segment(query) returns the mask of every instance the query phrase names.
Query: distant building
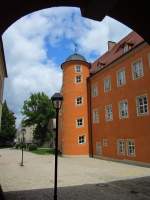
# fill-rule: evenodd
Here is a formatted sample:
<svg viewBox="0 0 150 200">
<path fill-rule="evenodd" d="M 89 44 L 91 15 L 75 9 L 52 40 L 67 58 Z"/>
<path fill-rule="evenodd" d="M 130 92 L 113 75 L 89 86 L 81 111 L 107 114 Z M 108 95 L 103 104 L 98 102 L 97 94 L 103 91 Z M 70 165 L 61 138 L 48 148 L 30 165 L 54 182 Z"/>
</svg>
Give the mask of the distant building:
<svg viewBox="0 0 150 200">
<path fill-rule="evenodd" d="M 25 130 L 24 138 L 24 142 L 27 144 L 29 144 L 33 143 L 33 132 L 36 126 L 34 125 L 35 126 L 31 126 L 23 127 L 23 128 L 20 126 L 17 130 L 16 137 L 16 141 L 15 139 L 16 143 L 20 143 L 22 140 L 22 136 L 23 138 L 22 133 L 22 129 L 26 129 Z"/>
<path fill-rule="evenodd" d="M 4 82 L 4 78 L 8 77 L 7 76 L 7 72 L 5 60 L 3 46 L 2 39 L 0 39 L 0 128 L 1 126 L 1 121 L 2 107 L 3 96 Z"/>
<path fill-rule="evenodd" d="M 55 146 L 55 140 L 56 126 L 56 119 L 54 118 L 49 120 L 48 129 L 50 136 L 46 143 L 47 143 L 47 147 L 54 148 Z"/>
<path fill-rule="evenodd" d="M 34 143 L 38 143 L 39 142 L 35 140 L 33 136 L 33 133 L 36 127 L 36 125 L 29 126 L 23 127 L 20 125 L 17 130 L 15 142 L 18 143 L 20 143 L 22 140 L 23 135 L 22 134 L 22 129 L 25 129 L 24 140 L 25 143 L 28 144 Z M 55 144 L 55 135 L 56 123 L 56 119 L 50 119 L 48 125 L 48 131 L 50 134 L 49 138 L 48 136 L 47 138 L 43 145 L 43 147 L 49 147 L 54 148 Z"/>
<path fill-rule="evenodd" d="M 149 144 L 150 138 L 150 59 L 150 47 L 139 35 L 134 32 L 132 32 L 117 43 L 109 41 L 108 44 L 108 51 L 94 62 L 93 64 L 88 63 L 84 57 L 78 54 L 73 54 L 62 64 L 63 76 L 62 94 L 64 98 L 63 104 L 59 116 L 59 147 L 63 155 L 78 156 L 92 156 L 112 159 L 137 161 L 150 163 L 150 148 Z"/>
</svg>

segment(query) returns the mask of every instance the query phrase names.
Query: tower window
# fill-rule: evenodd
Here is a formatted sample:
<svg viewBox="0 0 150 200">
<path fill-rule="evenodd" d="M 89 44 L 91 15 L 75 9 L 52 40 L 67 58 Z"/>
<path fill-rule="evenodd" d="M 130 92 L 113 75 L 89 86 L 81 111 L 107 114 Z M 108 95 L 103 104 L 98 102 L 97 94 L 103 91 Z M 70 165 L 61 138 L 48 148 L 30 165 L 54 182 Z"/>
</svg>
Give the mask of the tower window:
<svg viewBox="0 0 150 200">
<path fill-rule="evenodd" d="M 76 65 L 75 68 L 75 72 L 79 73 L 83 70 L 82 69 L 80 65 Z"/>
<path fill-rule="evenodd" d="M 75 83 L 80 83 L 82 81 L 82 77 L 83 76 L 79 75 L 75 77 Z"/>
<path fill-rule="evenodd" d="M 80 96 L 76 98 L 76 105 L 82 105 L 83 103 L 83 97 Z"/>
<path fill-rule="evenodd" d="M 84 123 L 83 118 L 78 118 L 76 121 L 76 127 L 78 128 L 83 127 Z"/>
<path fill-rule="evenodd" d="M 87 142 L 86 141 L 85 135 L 80 136 L 78 138 L 78 142 L 79 144 L 83 144 Z"/>
</svg>

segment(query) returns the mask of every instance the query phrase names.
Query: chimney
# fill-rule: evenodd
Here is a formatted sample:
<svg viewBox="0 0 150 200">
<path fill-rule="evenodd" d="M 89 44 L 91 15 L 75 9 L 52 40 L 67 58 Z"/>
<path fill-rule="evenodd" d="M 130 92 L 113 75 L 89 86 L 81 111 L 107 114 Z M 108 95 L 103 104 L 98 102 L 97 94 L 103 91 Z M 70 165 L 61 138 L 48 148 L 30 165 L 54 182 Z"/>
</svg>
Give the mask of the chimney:
<svg viewBox="0 0 150 200">
<path fill-rule="evenodd" d="M 111 50 L 116 44 L 116 42 L 110 41 L 108 41 L 108 51 L 112 51 Z"/>
</svg>

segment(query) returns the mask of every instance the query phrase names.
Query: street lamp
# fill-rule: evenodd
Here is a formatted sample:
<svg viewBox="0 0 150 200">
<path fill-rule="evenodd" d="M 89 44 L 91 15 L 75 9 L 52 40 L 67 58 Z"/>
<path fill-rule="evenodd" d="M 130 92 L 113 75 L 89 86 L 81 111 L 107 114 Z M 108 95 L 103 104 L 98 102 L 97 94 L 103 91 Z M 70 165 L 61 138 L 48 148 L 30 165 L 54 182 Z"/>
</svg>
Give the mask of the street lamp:
<svg viewBox="0 0 150 200">
<path fill-rule="evenodd" d="M 24 127 L 22 130 L 21 128 L 22 139 L 21 137 L 21 141 L 22 155 L 21 162 L 20 166 L 24 166 L 23 163 L 23 154 L 24 142 L 24 138 L 25 140 L 24 136 L 26 132 L 26 129 Z"/>
<path fill-rule="evenodd" d="M 56 130 L 55 145 L 55 167 L 54 182 L 54 200 L 57 200 L 57 176 L 58 160 L 58 123 L 59 111 L 61 107 L 63 99 L 63 96 L 59 93 L 55 93 L 51 98 L 53 105 L 54 109 L 55 107 L 56 113 Z"/>
</svg>

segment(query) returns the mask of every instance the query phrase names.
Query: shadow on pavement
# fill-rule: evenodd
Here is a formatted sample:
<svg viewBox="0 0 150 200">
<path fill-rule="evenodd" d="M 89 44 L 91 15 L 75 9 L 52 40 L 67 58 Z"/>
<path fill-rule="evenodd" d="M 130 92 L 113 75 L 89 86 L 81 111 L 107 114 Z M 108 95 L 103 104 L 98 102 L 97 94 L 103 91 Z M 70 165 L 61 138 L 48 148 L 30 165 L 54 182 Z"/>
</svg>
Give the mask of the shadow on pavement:
<svg viewBox="0 0 150 200">
<path fill-rule="evenodd" d="M 133 179 L 124 180 L 120 181 L 115 181 L 107 183 L 101 184 L 89 184 L 85 185 L 77 186 L 64 187 L 58 188 L 58 200 L 150 200 L 150 175 L 149 177 L 145 177 Z M 36 189 L 32 190 L 20 191 L 8 192 L 4 193 L 6 200 L 53 200 L 53 190 L 52 188 L 48 189 L 49 188 L 45 189 Z"/>
</svg>

